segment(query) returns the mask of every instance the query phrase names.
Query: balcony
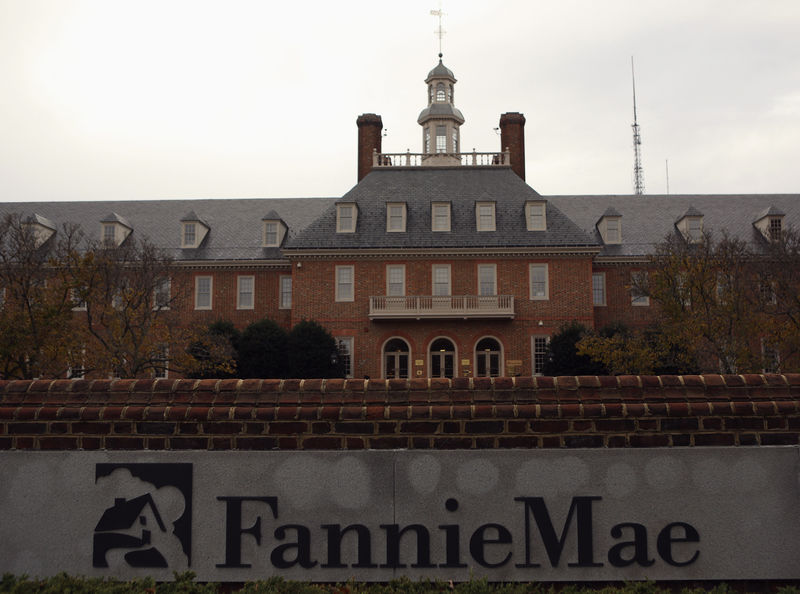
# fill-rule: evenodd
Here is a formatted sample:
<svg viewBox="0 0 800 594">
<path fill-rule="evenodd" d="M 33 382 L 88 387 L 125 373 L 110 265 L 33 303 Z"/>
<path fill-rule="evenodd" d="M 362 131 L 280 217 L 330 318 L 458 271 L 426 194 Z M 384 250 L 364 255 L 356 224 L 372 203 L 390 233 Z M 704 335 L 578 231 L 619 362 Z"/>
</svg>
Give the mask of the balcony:
<svg viewBox="0 0 800 594">
<path fill-rule="evenodd" d="M 462 319 L 499 318 L 514 319 L 514 298 L 510 295 L 500 295 L 478 296 L 401 296 L 397 297 L 377 296 L 370 297 L 369 318 L 374 320 L 391 319 L 413 319 L 458 318 Z"/>
<path fill-rule="evenodd" d="M 415 167 L 456 166 L 475 167 L 510 166 L 510 151 L 490 153 L 477 152 L 459 153 L 379 153 L 373 150 L 373 168 L 385 168 L 392 167 L 396 168 Z"/>
</svg>

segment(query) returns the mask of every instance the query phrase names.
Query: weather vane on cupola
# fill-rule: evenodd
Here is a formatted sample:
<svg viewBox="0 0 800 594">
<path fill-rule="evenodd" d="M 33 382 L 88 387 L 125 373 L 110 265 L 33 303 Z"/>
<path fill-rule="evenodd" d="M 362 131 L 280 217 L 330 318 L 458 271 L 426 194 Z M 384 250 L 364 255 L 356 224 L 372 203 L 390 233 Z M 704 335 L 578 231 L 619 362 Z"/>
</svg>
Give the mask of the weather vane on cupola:
<svg viewBox="0 0 800 594">
<path fill-rule="evenodd" d="M 442 27 L 442 18 L 444 14 L 441 1 L 439 3 L 439 8 L 436 10 L 430 10 L 430 15 L 438 17 L 438 27 L 433 33 L 438 37 L 439 43 L 439 58 L 442 59 L 442 43 L 443 37 L 446 32 Z"/>
</svg>

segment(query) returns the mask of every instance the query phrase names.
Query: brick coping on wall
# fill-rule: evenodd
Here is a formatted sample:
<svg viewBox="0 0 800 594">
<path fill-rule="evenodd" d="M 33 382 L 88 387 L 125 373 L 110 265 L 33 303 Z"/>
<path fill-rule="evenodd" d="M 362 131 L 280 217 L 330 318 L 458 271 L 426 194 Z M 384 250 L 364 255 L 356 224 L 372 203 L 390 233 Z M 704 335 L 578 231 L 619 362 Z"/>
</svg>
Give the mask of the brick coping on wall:
<svg viewBox="0 0 800 594">
<path fill-rule="evenodd" d="M 0 449 L 85 450 L 110 449 L 139 450 L 404 449 L 456 449 L 779 445 L 800 444 L 800 374 L 745 375 L 629 376 L 580 376 L 385 380 L 339 379 L 317 380 L 238 380 L 58 380 L 0 381 Z"/>
</svg>

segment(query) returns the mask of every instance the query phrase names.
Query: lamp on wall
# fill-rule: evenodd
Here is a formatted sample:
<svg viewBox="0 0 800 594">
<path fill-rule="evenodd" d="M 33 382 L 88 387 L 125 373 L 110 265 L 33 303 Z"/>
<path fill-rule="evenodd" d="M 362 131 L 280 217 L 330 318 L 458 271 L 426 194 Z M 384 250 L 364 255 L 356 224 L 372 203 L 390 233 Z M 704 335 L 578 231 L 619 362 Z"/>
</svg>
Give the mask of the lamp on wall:
<svg viewBox="0 0 800 594">
<path fill-rule="evenodd" d="M 538 326 L 541 326 L 539 327 L 543 326 L 543 321 L 541 320 L 538 321 Z"/>
</svg>

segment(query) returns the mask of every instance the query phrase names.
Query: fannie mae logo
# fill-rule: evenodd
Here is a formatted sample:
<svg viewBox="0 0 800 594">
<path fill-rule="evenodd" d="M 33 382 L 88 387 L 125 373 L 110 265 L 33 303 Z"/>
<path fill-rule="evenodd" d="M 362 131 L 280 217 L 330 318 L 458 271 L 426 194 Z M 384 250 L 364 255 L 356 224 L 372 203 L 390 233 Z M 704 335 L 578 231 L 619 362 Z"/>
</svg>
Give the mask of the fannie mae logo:
<svg viewBox="0 0 800 594">
<path fill-rule="evenodd" d="M 102 513 L 94 531 L 93 548 L 93 567 L 98 568 L 126 566 L 136 568 L 171 568 L 175 570 L 191 566 L 192 468 L 191 463 L 100 463 L 96 465 L 95 484 L 103 501 L 108 501 L 109 505 Z"/>
</svg>

